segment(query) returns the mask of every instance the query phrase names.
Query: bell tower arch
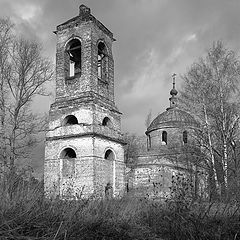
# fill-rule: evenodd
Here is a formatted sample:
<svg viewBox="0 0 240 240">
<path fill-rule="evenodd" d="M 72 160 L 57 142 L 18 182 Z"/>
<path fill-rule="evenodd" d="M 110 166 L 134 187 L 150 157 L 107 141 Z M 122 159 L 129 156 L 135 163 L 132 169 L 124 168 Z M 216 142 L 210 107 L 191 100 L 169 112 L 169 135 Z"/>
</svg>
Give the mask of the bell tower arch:
<svg viewBox="0 0 240 240">
<path fill-rule="evenodd" d="M 109 30 L 99 21 L 92 15 L 90 9 L 84 5 L 80 5 L 78 15 L 57 26 L 55 33 L 57 37 L 56 58 L 56 95 L 55 102 L 51 105 L 49 113 L 49 127 L 46 138 L 44 176 L 45 186 L 45 193 L 53 195 L 58 195 L 64 198 L 72 198 L 79 194 L 87 197 L 93 194 L 99 196 L 104 196 L 106 185 L 115 184 L 112 187 L 114 196 L 121 195 L 124 189 L 124 173 L 125 169 L 124 160 L 123 140 L 121 132 L 121 114 L 115 105 L 114 96 L 114 65 L 112 53 L 112 44 L 115 40 L 111 31 Z M 114 154 L 114 162 L 105 157 L 105 149 L 111 149 Z M 71 174 L 62 174 L 68 172 L 69 165 L 71 168 Z M 70 159 L 67 156 L 75 156 Z"/>
</svg>

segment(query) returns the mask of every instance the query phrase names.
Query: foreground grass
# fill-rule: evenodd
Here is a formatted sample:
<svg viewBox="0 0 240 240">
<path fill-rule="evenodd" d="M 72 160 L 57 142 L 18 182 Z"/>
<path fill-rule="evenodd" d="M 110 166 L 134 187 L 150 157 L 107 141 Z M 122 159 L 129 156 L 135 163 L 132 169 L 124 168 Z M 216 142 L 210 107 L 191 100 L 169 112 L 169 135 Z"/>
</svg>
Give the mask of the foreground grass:
<svg viewBox="0 0 240 240">
<path fill-rule="evenodd" d="M 138 199 L 128 196 L 121 199 L 105 200 L 90 200 L 68 201 L 54 200 L 44 199 L 40 186 L 36 187 L 27 192 L 16 191 L 11 200 L 8 195 L 2 193 L 0 197 L 0 239 L 43 239 L 56 240 L 89 239 L 173 239 L 222 239 L 226 240 L 231 239 L 240 239 L 240 220 L 239 206 L 230 204 L 197 204 L 189 209 L 184 209 L 175 202 L 172 208 L 165 204 L 144 199 Z"/>
</svg>

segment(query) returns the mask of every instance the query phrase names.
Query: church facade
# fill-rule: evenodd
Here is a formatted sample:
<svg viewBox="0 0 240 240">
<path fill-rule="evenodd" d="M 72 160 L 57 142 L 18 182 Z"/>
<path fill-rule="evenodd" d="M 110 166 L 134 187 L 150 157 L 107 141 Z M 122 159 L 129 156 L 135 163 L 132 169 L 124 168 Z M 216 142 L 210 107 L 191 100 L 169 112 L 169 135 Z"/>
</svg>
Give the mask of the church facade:
<svg viewBox="0 0 240 240">
<path fill-rule="evenodd" d="M 173 76 L 173 88 L 170 93 L 170 107 L 154 119 L 146 131 L 147 141 L 147 151 L 143 154 L 139 155 L 136 164 L 132 166 L 130 170 L 126 167 L 124 159 L 124 143 L 121 131 L 121 114 L 115 105 L 114 96 L 114 62 L 112 52 L 112 44 L 115 40 L 112 33 L 99 21 L 92 15 L 88 7 L 81 5 L 79 9 L 79 15 L 57 26 L 55 33 L 57 37 L 56 58 L 56 95 L 55 102 L 51 105 L 49 113 L 49 126 L 46 136 L 44 171 L 44 186 L 46 195 L 66 199 L 72 199 L 80 197 L 104 197 L 108 196 L 115 197 L 121 196 L 127 192 L 137 192 L 151 197 L 156 194 L 161 197 L 166 196 L 172 183 L 172 177 L 179 173 L 190 173 L 196 184 L 195 190 L 198 191 L 198 168 L 192 159 L 196 159 L 195 154 L 200 150 L 195 148 L 194 131 L 198 128 L 198 124 L 192 115 L 180 109 L 177 102 L 177 91 L 175 87 L 175 76 Z"/>
</svg>

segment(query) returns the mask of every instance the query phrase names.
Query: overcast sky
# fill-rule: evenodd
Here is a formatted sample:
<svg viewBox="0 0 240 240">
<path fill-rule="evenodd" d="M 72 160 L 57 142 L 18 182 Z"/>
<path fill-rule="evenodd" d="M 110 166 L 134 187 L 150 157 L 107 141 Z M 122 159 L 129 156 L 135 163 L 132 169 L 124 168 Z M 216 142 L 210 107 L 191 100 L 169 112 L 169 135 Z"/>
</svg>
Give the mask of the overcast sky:
<svg viewBox="0 0 240 240">
<path fill-rule="evenodd" d="M 0 17 L 9 16 L 16 25 L 19 32 L 29 37 L 38 39 L 43 43 L 45 54 L 55 61 L 55 49 L 56 39 L 53 33 L 57 25 L 77 15 L 79 5 L 84 4 L 91 8 L 92 14 L 114 33 L 114 37 L 118 40 L 114 44 L 113 49 L 115 64 L 115 93 L 116 103 L 119 109 L 123 113 L 122 122 L 122 130 L 142 135 L 146 131 L 144 123 L 146 116 L 151 109 L 154 117 L 169 106 L 169 92 L 171 88 L 171 75 L 177 72 L 177 86 L 179 90 L 181 83 L 180 76 L 186 72 L 188 67 L 200 57 L 204 55 L 206 50 L 211 46 L 213 41 L 222 40 L 228 48 L 239 52 L 240 42 L 240 0 L 137 0 L 19 0 L 0 0 Z M 41 99 L 40 111 L 48 111 L 53 98 Z"/>
</svg>

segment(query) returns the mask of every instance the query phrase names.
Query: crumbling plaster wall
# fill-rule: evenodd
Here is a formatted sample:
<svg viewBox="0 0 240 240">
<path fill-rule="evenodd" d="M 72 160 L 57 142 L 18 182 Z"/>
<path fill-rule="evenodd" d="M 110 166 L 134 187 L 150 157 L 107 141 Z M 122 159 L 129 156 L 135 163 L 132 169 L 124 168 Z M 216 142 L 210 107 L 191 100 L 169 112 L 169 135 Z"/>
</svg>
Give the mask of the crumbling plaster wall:
<svg viewBox="0 0 240 240">
<path fill-rule="evenodd" d="M 80 193 L 84 196 L 89 196 L 93 194 L 100 196 L 104 196 L 105 186 L 109 181 L 113 186 L 115 196 L 123 195 L 125 166 L 123 159 L 124 159 L 124 152 L 122 144 L 113 142 L 105 139 L 94 137 L 83 137 L 81 138 L 73 138 L 48 141 L 46 145 L 45 168 L 48 171 L 45 171 L 45 180 L 51 185 L 54 181 L 60 185 L 58 191 L 60 195 L 64 195 L 71 190 L 72 196 Z M 68 147 L 70 147 L 74 149 L 76 153 L 75 166 L 75 173 L 73 178 L 67 179 L 62 176 L 62 163 L 63 159 L 61 159 L 60 155 L 63 149 Z M 111 161 L 104 159 L 105 152 L 109 149 L 113 151 L 115 159 Z"/>
<path fill-rule="evenodd" d="M 56 59 L 57 57 L 56 74 L 56 99 L 59 100 L 65 98 L 69 98 L 69 96 L 80 96 L 81 93 L 85 93 L 91 91 L 97 94 L 99 94 L 103 97 L 108 99 L 114 102 L 114 65 L 111 48 L 112 48 L 112 39 L 107 35 L 100 30 L 94 23 L 90 22 L 86 22 L 79 25 L 73 23 L 68 26 L 68 28 L 57 32 L 58 37 Z M 66 80 L 64 60 L 65 56 L 65 48 L 68 41 L 75 37 L 80 39 L 82 47 L 82 73 L 80 76 L 73 79 Z M 102 87 L 98 87 L 100 86 L 98 79 L 97 66 L 97 61 L 98 49 L 97 47 L 99 40 L 103 40 L 107 48 L 108 54 L 108 63 L 107 84 L 102 84 Z"/>
</svg>

